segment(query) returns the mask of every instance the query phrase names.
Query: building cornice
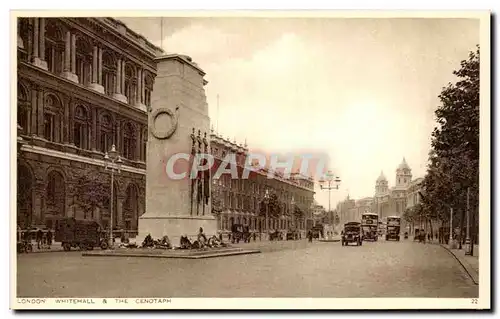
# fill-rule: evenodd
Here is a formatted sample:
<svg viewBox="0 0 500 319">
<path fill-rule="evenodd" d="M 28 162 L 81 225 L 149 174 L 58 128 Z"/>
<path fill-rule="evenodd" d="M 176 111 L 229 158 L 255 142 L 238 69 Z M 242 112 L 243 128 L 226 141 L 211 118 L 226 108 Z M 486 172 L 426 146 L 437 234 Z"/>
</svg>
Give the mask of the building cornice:
<svg viewBox="0 0 500 319">
<path fill-rule="evenodd" d="M 86 157 L 75 154 L 63 152 L 33 145 L 26 145 L 26 144 L 21 147 L 21 151 L 28 152 L 45 155 L 77 162 L 89 164 L 102 167 L 106 164 L 104 160 Z M 142 175 L 146 175 L 146 170 L 133 167 L 125 165 L 121 165 L 121 170 L 133 173 Z"/>
</svg>

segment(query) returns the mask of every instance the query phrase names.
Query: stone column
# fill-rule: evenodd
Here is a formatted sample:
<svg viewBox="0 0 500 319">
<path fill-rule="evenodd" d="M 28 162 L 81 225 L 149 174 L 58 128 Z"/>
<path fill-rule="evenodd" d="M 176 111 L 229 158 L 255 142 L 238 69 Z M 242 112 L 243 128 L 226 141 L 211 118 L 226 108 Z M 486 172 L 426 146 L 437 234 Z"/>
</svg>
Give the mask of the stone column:
<svg viewBox="0 0 500 319">
<path fill-rule="evenodd" d="M 32 64 L 40 68 L 48 70 L 47 63 L 44 58 L 45 56 L 45 18 L 34 18 L 33 42 L 32 49 L 33 47 L 32 56 Z"/>
<path fill-rule="evenodd" d="M 38 131 L 38 136 L 42 137 L 46 137 L 44 135 L 44 104 L 43 91 L 39 91 L 38 94 L 37 113 L 38 118 L 37 122 L 38 126 L 37 133 Z"/>
<path fill-rule="evenodd" d="M 136 143 L 135 147 L 136 149 L 135 156 L 134 160 L 139 161 L 141 160 L 141 132 L 142 130 L 140 128 L 136 130 Z"/>
<path fill-rule="evenodd" d="M 63 140 L 64 144 L 69 144 L 69 140 L 71 127 L 70 114 L 71 101 L 70 99 L 65 103 L 64 108 L 64 120 L 65 128 L 63 134 Z"/>
<path fill-rule="evenodd" d="M 34 60 L 38 58 L 39 58 L 39 18 L 34 18 L 33 21 L 34 19 L 33 42 L 33 51 L 32 55 Z"/>
<path fill-rule="evenodd" d="M 121 122 L 122 121 L 118 120 L 116 126 L 116 139 L 115 143 L 116 149 L 120 155 L 123 154 L 121 148 L 121 128 Z"/>
<path fill-rule="evenodd" d="M 98 108 L 94 107 L 92 109 L 92 120 L 90 148 L 94 152 L 96 151 L 96 147 L 97 141 L 96 143 L 97 137 L 97 109 Z"/>
<path fill-rule="evenodd" d="M 142 103 L 143 79 L 143 70 L 140 68 L 139 67 L 137 74 L 137 89 L 135 105 L 138 108 L 144 111 L 147 111 L 147 109 L 145 105 Z"/>
<path fill-rule="evenodd" d="M 74 146 L 74 121 L 70 119 L 68 129 L 69 127 L 68 136 L 68 143 Z M 75 118 L 74 117 L 75 106 L 73 101 L 72 100 L 69 104 L 69 118 L 71 119 Z"/>
<path fill-rule="evenodd" d="M 93 50 L 93 54 L 92 59 L 93 57 L 92 64 L 92 83 L 97 83 L 97 79 L 98 59 L 98 47 L 94 45 Z"/>
<path fill-rule="evenodd" d="M 117 62 L 116 80 L 115 83 L 115 94 L 120 94 L 121 92 L 121 59 L 118 59 Z"/>
<path fill-rule="evenodd" d="M 105 93 L 104 88 L 101 84 L 102 82 L 101 77 L 102 67 L 101 63 L 102 59 L 102 52 L 100 48 L 96 45 L 94 45 L 93 50 L 92 71 L 92 79 L 90 84 L 89 87 L 94 90 L 100 93 Z"/>
<path fill-rule="evenodd" d="M 71 35 L 70 31 L 67 31 L 65 36 L 65 40 L 64 63 L 64 72 L 70 72 L 71 54 Z"/>
<path fill-rule="evenodd" d="M 32 90 L 31 95 L 32 100 L 31 103 L 31 131 L 32 135 L 38 135 L 37 124 L 38 120 L 37 117 L 38 105 L 37 107 L 38 90 L 35 86 Z"/>
<path fill-rule="evenodd" d="M 71 72 L 74 74 L 76 74 L 76 36 L 75 34 L 71 34 Z"/>
<path fill-rule="evenodd" d="M 121 73 L 120 71 L 121 76 L 120 93 L 124 95 L 125 95 L 125 81 L 126 77 L 125 66 L 125 62 L 123 59 L 121 62 Z"/>
<path fill-rule="evenodd" d="M 39 36 L 39 56 L 41 60 L 45 62 L 45 67 L 47 67 L 45 60 L 45 18 L 40 18 L 39 27 L 40 27 Z"/>
<path fill-rule="evenodd" d="M 117 71 L 115 85 L 115 92 L 112 97 L 122 102 L 127 103 L 127 99 L 122 93 L 122 82 L 123 72 L 122 74 L 123 68 L 123 62 L 120 58 L 117 61 Z"/>
<path fill-rule="evenodd" d="M 98 79 L 97 83 L 101 85 L 102 85 L 102 52 L 102 48 L 100 47 L 98 47 Z"/>
<path fill-rule="evenodd" d="M 73 82 L 78 83 L 78 77 L 75 73 L 76 66 L 76 62 L 71 61 L 74 60 L 76 51 L 74 50 L 76 43 L 76 39 L 75 35 L 72 35 L 70 31 L 66 31 L 65 42 L 64 61 L 63 72 L 61 76 Z"/>
</svg>

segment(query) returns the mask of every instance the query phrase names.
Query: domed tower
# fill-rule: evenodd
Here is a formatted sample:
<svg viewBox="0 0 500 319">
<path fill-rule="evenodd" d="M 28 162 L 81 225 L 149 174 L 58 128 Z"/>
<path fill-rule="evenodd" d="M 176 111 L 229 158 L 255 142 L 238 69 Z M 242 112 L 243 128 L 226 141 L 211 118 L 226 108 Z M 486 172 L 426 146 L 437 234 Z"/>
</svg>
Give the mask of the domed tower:
<svg viewBox="0 0 500 319">
<path fill-rule="evenodd" d="M 399 188 L 407 188 L 409 185 L 412 179 L 412 175 L 411 170 L 406 161 L 404 157 L 402 162 L 398 167 L 396 171 L 396 187 Z"/>
<path fill-rule="evenodd" d="M 388 182 L 385 176 L 381 170 L 381 173 L 376 182 L 376 195 L 383 194 L 388 192 Z"/>
</svg>

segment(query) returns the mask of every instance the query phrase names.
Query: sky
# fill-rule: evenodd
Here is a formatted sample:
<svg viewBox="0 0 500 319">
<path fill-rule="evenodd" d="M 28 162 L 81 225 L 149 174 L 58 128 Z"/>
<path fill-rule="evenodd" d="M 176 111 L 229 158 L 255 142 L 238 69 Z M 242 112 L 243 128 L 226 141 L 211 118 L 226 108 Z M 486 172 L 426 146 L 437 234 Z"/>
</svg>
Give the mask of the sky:
<svg viewBox="0 0 500 319">
<path fill-rule="evenodd" d="M 347 196 L 357 199 L 374 195 L 375 181 L 383 170 L 391 188 L 395 183 L 395 170 L 404 157 L 412 170 L 414 179 L 425 175 L 432 130 L 435 125 L 434 111 L 439 104 L 438 96 L 442 88 L 457 79 L 452 73 L 476 46 L 479 42 L 479 20 L 469 19 L 403 18 L 398 19 L 380 18 L 252 18 L 164 17 L 162 29 L 161 18 L 128 18 L 117 18 L 168 53 L 187 54 L 206 72 L 205 79 L 209 82 L 205 87 L 211 122 L 220 134 L 242 143 L 246 139 L 250 149 L 297 154 L 315 152 L 328 154 L 330 168 L 342 181 L 338 189 L 331 192 L 332 208 Z M 328 192 L 316 187 L 315 199 L 328 209 Z"/>
</svg>

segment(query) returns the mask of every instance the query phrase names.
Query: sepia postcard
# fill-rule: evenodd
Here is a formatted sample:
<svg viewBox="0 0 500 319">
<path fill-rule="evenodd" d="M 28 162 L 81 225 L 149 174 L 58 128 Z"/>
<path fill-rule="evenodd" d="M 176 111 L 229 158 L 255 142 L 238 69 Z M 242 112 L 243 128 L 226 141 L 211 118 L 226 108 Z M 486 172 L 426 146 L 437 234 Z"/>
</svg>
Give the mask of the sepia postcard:
<svg viewBox="0 0 500 319">
<path fill-rule="evenodd" d="M 491 309 L 490 203 L 490 11 L 361 11 L 259 11 L 139 12 L 101 11 L 87 12 L 11 11 L 11 133 L 11 309 Z"/>
</svg>

